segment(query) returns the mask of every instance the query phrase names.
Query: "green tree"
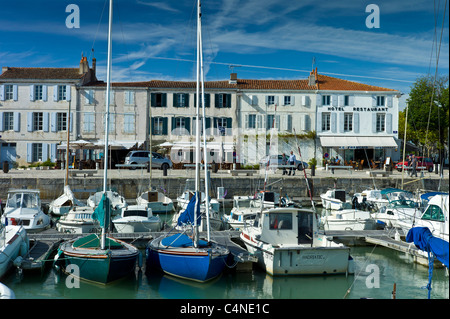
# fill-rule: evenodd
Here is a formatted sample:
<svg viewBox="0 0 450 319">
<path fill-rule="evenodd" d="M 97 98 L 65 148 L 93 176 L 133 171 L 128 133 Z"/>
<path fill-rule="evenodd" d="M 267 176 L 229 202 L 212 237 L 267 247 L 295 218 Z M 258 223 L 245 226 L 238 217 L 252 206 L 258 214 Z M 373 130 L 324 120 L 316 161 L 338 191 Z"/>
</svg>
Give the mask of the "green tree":
<svg viewBox="0 0 450 319">
<path fill-rule="evenodd" d="M 434 152 L 442 151 L 448 135 L 449 121 L 449 115 L 448 76 L 441 76 L 436 79 L 424 76 L 417 79 L 411 88 L 408 100 L 408 115 L 407 140 L 421 147 L 427 156 Z M 404 111 L 399 118 L 399 130 L 405 127 L 400 124 L 402 118 L 404 124 Z"/>
</svg>

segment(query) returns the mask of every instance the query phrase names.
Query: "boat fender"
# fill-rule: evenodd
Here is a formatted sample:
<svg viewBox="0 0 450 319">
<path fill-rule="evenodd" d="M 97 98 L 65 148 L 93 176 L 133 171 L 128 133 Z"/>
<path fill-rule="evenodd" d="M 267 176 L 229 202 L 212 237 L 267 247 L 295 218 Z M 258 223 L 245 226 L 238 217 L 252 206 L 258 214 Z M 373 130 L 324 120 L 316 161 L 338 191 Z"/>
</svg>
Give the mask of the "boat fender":
<svg viewBox="0 0 450 319">
<path fill-rule="evenodd" d="M 354 259 L 350 256 L 349 255 L 348 262 L 347 274 L 354 274 L 355 272 L 355 264 Z"/>
<path fill-rule="evenodd" d="M 19 255 L 22 256 L 26 256 L 28 253 L 28 246 L 27 242 L 23 241 L 20 246 Z"/>
</svg>

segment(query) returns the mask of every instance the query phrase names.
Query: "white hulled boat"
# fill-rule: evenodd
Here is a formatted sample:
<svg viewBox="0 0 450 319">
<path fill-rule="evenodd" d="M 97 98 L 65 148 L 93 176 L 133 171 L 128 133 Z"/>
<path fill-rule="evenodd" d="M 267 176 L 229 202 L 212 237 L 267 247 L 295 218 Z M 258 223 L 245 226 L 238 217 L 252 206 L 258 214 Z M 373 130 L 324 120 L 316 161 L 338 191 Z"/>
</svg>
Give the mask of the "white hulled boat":
<svg viewBox="0 0 450 319">
<path fill-rule="evenodd" d="M 152 209 L 144 205 L 130 205 L 123 209 L 121 215 L 122 216 L 118 216 L 112 220 L 112 221 L 117 232 L 122 233 L 147 232 L 154 231 L 161 231 L 161 219 L 157 216 L 153 216 Z"/>
<path fill-rule="evenodd" d="M 127 206 L 127 202 L 126 202 L 125 198 L 116 192 L 115 191 L 107 190 L 106 193 L 112 209 L 111 212 L 111 216 L 113 216 L 120 215 L 122 210 L 123 209 Z M 99 191 L 101 192 L 97 192 L 89 197 L 87 201 L 87 205 L 94 208 L 98 206 L 102 198 L 104 191 Z"/>
<path fill-rule="evenodd" d="M 59 232 L 66 233 L 84 234 L 91 233 L 95 233 L 99 231 L 100 227 L 98 221 L 94 220 L 92 216 L 94 212 L 94 208 L 89 206 L 74 206 L 68 213 L 64 215 L 58 220 L 56 224 L 56 228 Z"/>
<path fill-rule="evenodd" d="M 40 190 L 24 189 L 13 189 L 8 192 L 8 197 L 5 209 L 1 221 L 5 225 L 22 225 L 27 232 L 37 232 L 42 231 L 49 227 L 51 220 L 49 216 L 43 212 L 41 205 L 40 194 Z"/>
<path fill-rule="evenodd" d="M 28 254 L 29 248 L 29 241 L 24 227 L 20 226 L 10 226 L 12 225 L 5 226 L 0 223 L 0 279 L 7 272 L 16 260 L 24 257 Z"/>
<path fill-rule="evenodd" d="M 370 212 L 356 209 L 341 209 L 343 210 L 327 211 L 325 215 L 321 216 L 320 221 L 322 226 L 325 231 L 332 230 L 372 230 L 377 229 L 377 223 Z"/>
<path fill-rule="evenodd" d="M 339 189 L 332 189 L 327 191 L 326 192 L 326 193 L 320 195 L 321 200 L 323 208 L 329 210 L 338 210 L 347 208 L 351 208 L 351 199 L 349 195 L 347 194 L 345 190 Z"/>
<path fill-rule="evenodd" d="M 174 209 L 173 201 L 162 193 L 154 190 L 144 192 L 138 197 L 136 201 L 138 205 L 143 205 L 150 208 L 154 214 L 168 213 L 172 213 Z"/>
<path fill-rule="evenodd" d="M 270 275 L 306 275 L 343 274 L 354 271 L 350 255 L 350 248 L 332 241 L 318 231 L 318 219 L 316 213 L 312 210 L 288 207 L 263 210 L 253 226 L 244 228 L 240 236 L 248 251 L 258 258 L 258 264 L 266 270 Z"/>
<path fill-rule="evenodd" d="M 53 201 L 49 204 L 49 213 L 50 213 L 57 216 L 61 216 L 67 214 L 73 207 L 78 206 L 86 206 L 84 203 L 77 199 L 75 197 L 73 193 L 68 185 L 67 185 L 65 186 L 64 187 L 64 191 L 62 195 Z"/>
<path fill-rule="evenodd" d="M 233 196 L 233 207 L 231 210 L 229 215 L 225 214 L 224 213 L 223 218 L 230 227 L 234 229 L 242 229 L 243 225 L 252 226 L 257 215 L 260 211 L 260 201 L 256 199 L 252 196 Z"/>
</svg>

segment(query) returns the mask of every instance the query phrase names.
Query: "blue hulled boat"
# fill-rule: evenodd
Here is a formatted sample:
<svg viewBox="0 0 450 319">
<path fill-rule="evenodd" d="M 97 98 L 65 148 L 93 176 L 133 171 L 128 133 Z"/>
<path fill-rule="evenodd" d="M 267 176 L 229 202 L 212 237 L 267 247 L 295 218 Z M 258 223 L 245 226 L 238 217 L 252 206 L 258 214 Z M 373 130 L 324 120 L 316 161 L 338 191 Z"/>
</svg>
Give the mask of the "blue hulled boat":
<svg viewBox="0 0 450 319">
<path fill-rule="evenodd" d="M 178 219 L 178 226 L 185 226 L 189 225 L 192 227 L 182 227 L 186 230 L 180 234 L 170 235 L 170 233 L 161 236 L 149 242 L 146 249 L 146 256 L 148 268 L 157 268 L 162 270 L 166 273 L 177 277 L 200 282 L 204 282 L 213 279 L 221 274 L 225 266 L 225 262 L 230 252 L 227 248 L 216 243 L 210 240 L 210 234 L 208 182 L 207 165 L 204 164 L 206 204 L 207 240 L 200 240 L 198 228 L 201 220 L 200 208 L 201 204 L 200 191 L 200 165 L 201 161 L 200 134 L 200 99 L 197 99 L 196 112 L 196 173 L 195 192 L 185 210 Z M 198 2 L 197 21 L 198 25 L 197 30 L 197 96 L 201 97 L 203 114 L 202 118 L 203 132 L 206 132 L 205 114 L 202 46 L 201 25 L 201 5 L 199 0 Z M 206 164 L 208 162 L 206 139 L 203 140 L 203 157 Z M 192 230 L 191 236 L 187 236 L 186 232 Z"/>
</svg>

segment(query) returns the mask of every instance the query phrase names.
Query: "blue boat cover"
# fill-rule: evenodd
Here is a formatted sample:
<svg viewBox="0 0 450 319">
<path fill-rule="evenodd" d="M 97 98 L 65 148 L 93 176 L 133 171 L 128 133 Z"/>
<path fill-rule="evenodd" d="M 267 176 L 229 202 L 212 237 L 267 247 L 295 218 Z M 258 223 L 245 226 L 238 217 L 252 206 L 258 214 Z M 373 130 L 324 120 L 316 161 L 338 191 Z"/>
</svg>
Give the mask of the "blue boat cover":
<svg viewBox="0 0 450 319">
<path fill-rule="evenodd" d="M 164 238 L 161 242 L 161 244 L 165 246 L 178 247 L 193 247 L 193 241 L 190 237 L 185 234 L 174 234 L 174 235 Z M 209 244 L 207 242 L 203 240 L 199 240 L 198 245 L 198 247 L 205 247 Z"/>
<path fill-rule="evenodd" d="M 449 265 L 449 243 L 442 239 L 432 236 L 431 231 L 426 227 L 412 227 L 408 232 L 406 239 L 407 242 L 414 242 L 415 246 L 419 249 L 425 251 L 429 251 L 433 253 L 439 261 L 441 261 L 448 269 Z"/>
<path fill-rule="evenodd" d="M 199 194 L 197 191 L 192 198 L 191 198 L 185 211 L 179 216 L 177 224 L 178 226 L 182 226 L 184 224 L 194 224 L 194 215 L 196 202 L 196 198 L 198 198 L 197 213 L 197 225 L 200 225 L 201 220 L 200 207 L 200 199 Z"/>
<path fill-rule="evenodd" d="M 428 202 L 431 198 L 432 197 L 436 195 L 448 195 L 448 193 L 440 192 L 430 192 L 423 194 L 420 196 L 422 201 L 424 201 Z"/>
</svg>

